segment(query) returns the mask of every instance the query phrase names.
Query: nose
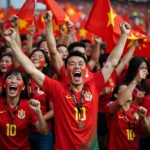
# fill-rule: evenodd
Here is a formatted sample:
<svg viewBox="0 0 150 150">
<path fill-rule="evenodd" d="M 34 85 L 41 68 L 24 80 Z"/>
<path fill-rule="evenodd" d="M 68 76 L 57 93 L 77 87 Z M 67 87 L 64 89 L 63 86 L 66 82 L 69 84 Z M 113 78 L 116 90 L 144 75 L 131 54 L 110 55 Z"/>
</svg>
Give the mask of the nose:
<svg viewBox="0 0 150 150">
<path fill-rule="evenodd" d="M 11 80 L 12 83 L 16 82 L 16 78 L 14 76 Z"/>
</svg>

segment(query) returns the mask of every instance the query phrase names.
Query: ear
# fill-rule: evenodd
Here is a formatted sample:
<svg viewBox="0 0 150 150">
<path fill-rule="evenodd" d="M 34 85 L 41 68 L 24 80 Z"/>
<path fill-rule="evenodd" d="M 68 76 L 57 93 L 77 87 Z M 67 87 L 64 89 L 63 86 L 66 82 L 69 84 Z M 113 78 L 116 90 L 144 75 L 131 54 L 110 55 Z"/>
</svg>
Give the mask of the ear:
<svg viewBox="0 0 150 150">
<path fill-rule="evenodd" d="M 44 67 L 46 67 L 48 65 L 47 62 L 45 62 Z"/>
<path fill-rule="evenodd" d="M 118 98 L 118 94 L 113 95 L 116 97 L 114 98 Z"/>
</svg>

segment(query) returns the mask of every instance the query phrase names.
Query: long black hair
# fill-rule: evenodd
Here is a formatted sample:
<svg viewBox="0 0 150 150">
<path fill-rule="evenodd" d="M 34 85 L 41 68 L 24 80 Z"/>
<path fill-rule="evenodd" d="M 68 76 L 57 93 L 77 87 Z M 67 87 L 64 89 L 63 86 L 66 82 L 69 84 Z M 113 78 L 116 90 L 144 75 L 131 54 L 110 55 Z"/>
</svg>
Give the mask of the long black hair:
<svg viewBox="0 0 150 150">
<path fill-rule="evenodd" d="M 124 82 L 127 84 L 129 84 L 135 77 L 137 73 L 138 69 L 141 64 L 141 63 L 145 62 L 146 63 L 148 68 L 149 68 L 149 64 L 147 60 L 145 58 L 139 57 L 134 57 L 130 60 L 129 64 L 128 69 Z M 145 95 L 150 94 L 150 87 L 148 83 L 147 83 L 145 79 L 143 79 L 140 84 L 140 85 L 141 86 L 137 85 L 140 89 L 145 91 L 146 93 L 147 94 Z"/>
<path fill-rule="evenodd" d="M 51 77 L 52 79 L 53 73 L 53 67 L 50 61 L 49 62 L 49 58 L 47 54 L 44 50 L 38 48 L 38 49 L 33 50 L 30 55 L 29 57 L 30 59 L 32 55 L 37 51 L 39 51 L 43 53 L 45 60 L 45 61 L 47 64 L 47 65 L 45 68 L 44 66 L 42 72 L 49 77 Z"/>
<path fill-rule="evenodd" d="M 4 84 L 8 76 L 12 75 L 16 75 L 20 74 L 23 80 L 23 81 L 25 88 L 25 89 L 21 91 L 20 98 L 21 99 L 28 99 L 27 84 L 27 80 L 25 75 L 19 70 L 15 68 L 13 69 L 10 70 L 10 72 L 9 70 L 5 76 L 4 80 Z M 6 97 L 6 93 L 7 93 L 5 88 L 3 84 L 2 95 L 2 97 Z"/>
</svg>

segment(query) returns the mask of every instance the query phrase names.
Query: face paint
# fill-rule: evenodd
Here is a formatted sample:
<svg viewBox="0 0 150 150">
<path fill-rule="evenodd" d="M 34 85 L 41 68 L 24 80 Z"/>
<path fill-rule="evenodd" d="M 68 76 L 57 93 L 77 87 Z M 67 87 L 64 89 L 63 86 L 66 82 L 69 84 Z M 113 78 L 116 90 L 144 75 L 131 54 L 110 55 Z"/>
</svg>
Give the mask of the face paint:
<svg viewBox="0 0 150 150">
<path fill-rule="evenodd" d="M 37 67 L 38 66 L 34 66 L 38 68 L 36 69 L 43 69 L 45 62 L 44 58 L 37 58 L 31 57 L 31 60 L 34 64 L 34 61 L 39 61 L 39 66 Z"/>
<path fill-rule="evenodd" d="M 73 71 L 72 67 L 68 66 L 67 73 L 68 71 L 68 75 L 69 83 L 72 79 L 72 74 L 71 76 L 72 73 L 72 69 Z"/>
</svg>

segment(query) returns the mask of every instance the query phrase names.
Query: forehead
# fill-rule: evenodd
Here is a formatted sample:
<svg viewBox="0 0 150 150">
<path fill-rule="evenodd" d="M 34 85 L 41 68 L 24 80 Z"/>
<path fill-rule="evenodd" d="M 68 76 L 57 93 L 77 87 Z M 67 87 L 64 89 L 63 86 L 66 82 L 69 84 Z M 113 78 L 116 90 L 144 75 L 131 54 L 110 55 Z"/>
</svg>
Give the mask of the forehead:
<svg viewBox="0 0 150 150">
<path fill-rule="evenodd" d="M 44 56 L 42 52 L 40 51 L 35 51 L 35 53 L 34 51 L 32 55 L 43 55 Z"/>
<path fill-rule="evenodd" d="M 15 72 L 11 73 L 11 74 L 7 76 L 7 78 L 11 76 L 12 77 L 21 77 L 22 78 L 21 74 L 18 72 Z"/>
<path fill-rule="evenodd" d="M 3 56 L 1 60 L 2 60 L 6 59 L 4 60 L 8 59 L 6 60 L 11 60 L 11 57 L 7 56 Z"/>
<path fill-rule="evenodd" d="M 85 62 L 83 58 L 79 56 L 71 56 L 68 60 L 68 62 L 82 62 L 80 61 Z"/>
<path fill-rule="evenodd" d="M 147 66 L 146 62 L 142 62 L 140 65 L 140 67 L 143 66 Z"/>
<path fill-rule="evenodd" d="M 57 48 L 59 52 L 59 50 L 65 50 L 63 51 L 67 50 L 67 48 L 63 46 L 61 46 Z"/>
</svg>

